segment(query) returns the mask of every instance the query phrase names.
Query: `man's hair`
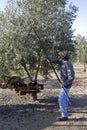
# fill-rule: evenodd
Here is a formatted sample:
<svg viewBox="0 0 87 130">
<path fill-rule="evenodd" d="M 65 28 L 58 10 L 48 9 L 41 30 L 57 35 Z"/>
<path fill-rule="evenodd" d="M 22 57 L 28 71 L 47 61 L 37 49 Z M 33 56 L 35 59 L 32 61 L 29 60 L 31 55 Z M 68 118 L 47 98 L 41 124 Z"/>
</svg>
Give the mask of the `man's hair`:
<svg viewBox="0 0 87 130">
<path fill-rule="evenodd" d="M 58 55 L 60 58 L 64 58 L 64 60 L 69 60 L 69 55 L 67 51 L 62 51 L 58 53 Z"/>
</svg>

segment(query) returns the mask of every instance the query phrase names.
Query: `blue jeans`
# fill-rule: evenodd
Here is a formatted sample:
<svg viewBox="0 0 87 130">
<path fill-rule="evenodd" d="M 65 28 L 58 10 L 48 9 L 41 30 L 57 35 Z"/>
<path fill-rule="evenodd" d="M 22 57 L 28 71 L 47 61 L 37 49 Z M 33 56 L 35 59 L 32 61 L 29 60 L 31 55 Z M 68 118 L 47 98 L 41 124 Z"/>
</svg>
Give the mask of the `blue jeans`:
<svg viewBox="0 0 87 130">
<path fill-rule="evenodd" d="M 61 116 L 64 117 L 68 117 L 68 106 L 69 100 L 68 96 L 69 98 L 68 94 L 69 96 L 69 91 L 70 89 L 63 87 L 62 89 L 61 87 L 61 91 L 58 98 L 59 108 L 60 106 Z"/>
</svg>

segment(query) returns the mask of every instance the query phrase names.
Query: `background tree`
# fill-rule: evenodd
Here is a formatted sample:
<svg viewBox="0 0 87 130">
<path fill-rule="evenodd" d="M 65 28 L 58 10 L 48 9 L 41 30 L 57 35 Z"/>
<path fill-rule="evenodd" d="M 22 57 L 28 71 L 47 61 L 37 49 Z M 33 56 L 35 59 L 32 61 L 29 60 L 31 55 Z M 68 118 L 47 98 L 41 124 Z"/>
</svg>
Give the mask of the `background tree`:
<svg viewBox="0 0 87 130">
<path fill-rule="evenodd" d="M 76 56 L 77 60 L 78 61 L 84 63 L 84 71 L 86 71 L 86 65 L 85 65 L 87 62 L 87 42 L 86 38 L 80 35 L 77 35 L 76 38 L 76 50 L 77 58 Z"/>
</svg>

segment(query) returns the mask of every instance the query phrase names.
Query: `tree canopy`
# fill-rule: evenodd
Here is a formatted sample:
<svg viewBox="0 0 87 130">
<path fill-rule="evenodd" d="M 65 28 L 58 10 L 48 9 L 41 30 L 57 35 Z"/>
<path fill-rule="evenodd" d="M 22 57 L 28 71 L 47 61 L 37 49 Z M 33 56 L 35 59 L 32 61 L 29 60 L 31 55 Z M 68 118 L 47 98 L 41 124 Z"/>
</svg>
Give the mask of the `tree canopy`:
<svg viewBox="0 0 87 130">
<path fill-rule="evenodd" d="M 22 73 L 18 70 L 22 69 L 24 67 L 30 79 L 30 75 L 35 76 L 33 77 L 37 80 L 39 70 L 41 74 L 46 75 L 49 73 L 50 67 L 42 50 L 38 44 L 39 40 L 35 34 L 35 30 L 36 30 L 44 46 L 48 53 L 52 58 L 57 55 L 58 51 L 64 50 L 68 50 L 71 55 L 75 51 L 75 47 L 73 43 L 73 36 L 74 30 L 72 30 L 72 26 L 75 19 L 77 15 L 77 12 L 78 8 L 74 5 L 70 4 L 67 0 L 17 0 L 8 0 L 8 3 L 4 12 L 0 12 L 0 60 L 1 66 L 0 70 L 1 74 L 1 78 L 4 74 L 9 74 L 13 71 L 20 74 Z M 27 71 L 26 69 L 27 66 Z"/>
</svg>

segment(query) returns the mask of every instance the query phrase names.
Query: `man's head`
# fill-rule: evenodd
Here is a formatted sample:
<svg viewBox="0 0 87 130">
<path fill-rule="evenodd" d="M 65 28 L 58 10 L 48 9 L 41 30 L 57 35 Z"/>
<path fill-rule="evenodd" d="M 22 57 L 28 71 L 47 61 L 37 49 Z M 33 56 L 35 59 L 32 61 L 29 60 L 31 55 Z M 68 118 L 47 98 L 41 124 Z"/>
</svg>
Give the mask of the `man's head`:
<svg viewBox="0 0 87 130">
<path fill-rule="evenodd" d="M 68 55 L 67 51 L 62 51 L 58 53 L 58 56 L 60 59 L 67 60 L 69 59 L 69 55 Z"/>
</svg>

